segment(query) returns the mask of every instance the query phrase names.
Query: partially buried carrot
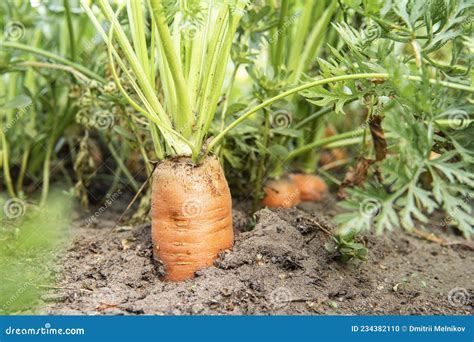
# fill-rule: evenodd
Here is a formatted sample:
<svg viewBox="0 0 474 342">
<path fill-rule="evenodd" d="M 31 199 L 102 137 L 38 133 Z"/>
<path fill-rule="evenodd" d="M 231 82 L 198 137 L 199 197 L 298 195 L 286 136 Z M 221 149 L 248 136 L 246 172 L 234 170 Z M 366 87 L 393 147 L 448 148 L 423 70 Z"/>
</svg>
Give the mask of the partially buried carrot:
<svg viewBox="0 0 474 342">
<path fill-rule="evenodd" d="M 295 185 L 300 191 L 300 197 L 302 201 L 321 201 L 326 196 L 328 192 L 328 188 L 325 182 L 319 176 L 307 174 L 291 174 L 290 176 Z"/>
<path fill-rule="evenodd" d="M 347 159 L 347 150 L 343 148 L 334 148 L 330 150 L 324 150 L 321 152 L 320 159 L 320 163 L 318 163 L 322 166 L 325 166 L 333 163 L 339 161 Z M 333 126 L 329 126 L 325 128 L 324 137 L 329 137 L 333 136 L 337 133 Z"/>
<path fill-rule="evenodd" d="M 263 198 L 262 203 L 264 205 L 271 208 L 290 208 L 296 206 L 300 201 L 300 192 L 293 181 L 285 178 L 285 179 L 274 180 L 267 183 L 264 189 L 265 193 L 265 197 Z"/>
<path fill-rule="evenodd" d="M 157 166 L 154 174 L 152 196 L 152 235 L 154 258 L 162 262 L 166 269 L 165 280 L 176 281 L 192 278 L 195 272 L 205 267 L 212 265 L 219 253 L 232 247 L 233 241 L 232 216 L 232 207 L 230 191 L 222 169 L 216 157 L 207 157 L 201 165 L 197 166 L 188 158 L 166 160 Z"/>
</svg>

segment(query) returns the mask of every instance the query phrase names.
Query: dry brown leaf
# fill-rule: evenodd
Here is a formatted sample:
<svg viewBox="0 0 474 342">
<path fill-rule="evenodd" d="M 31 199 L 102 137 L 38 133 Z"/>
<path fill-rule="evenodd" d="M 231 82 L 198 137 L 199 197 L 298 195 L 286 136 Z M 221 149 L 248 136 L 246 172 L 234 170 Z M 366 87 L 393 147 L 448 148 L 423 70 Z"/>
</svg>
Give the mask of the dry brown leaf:
<svg viewBox="0 0 474 342">
<path fill-rule="evenodd" d="M 384 132 L 381 123 L 383 118 L 379 115 L 372 115 L 369 125 L 374 145 L 375 153 L 376 157 L 376 161 L 380 161 L 384 159 L 387 153 L 387 143 L 385 139 Z"/>
<path fill-rule="evenodd" d="M 348 196 L 345 190 L 346 187 L 361 186 L 365 181 L 367 173 L 369 166 L 375 162 L 374 160 L 367 159 L 361 155 L 356 163 L 355 168 L 350 167 L 346 174 L 343 181 L 340 186 L 337 195 L 339 198 L 344 199 Z"/>
</svg>

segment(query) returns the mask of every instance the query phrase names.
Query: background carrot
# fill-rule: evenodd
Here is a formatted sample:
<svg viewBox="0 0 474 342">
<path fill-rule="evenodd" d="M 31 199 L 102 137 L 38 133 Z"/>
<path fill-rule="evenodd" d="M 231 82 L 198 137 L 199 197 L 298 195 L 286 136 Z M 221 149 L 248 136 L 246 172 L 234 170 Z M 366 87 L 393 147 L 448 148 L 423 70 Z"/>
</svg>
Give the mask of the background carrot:
<svg viewBox="0 0 474 342">
<path fill-rule="evenodd" d="M 346 148 L 335 148 L 328 150 L 323 150 L 320 155 L 319 165 L 324 166 L 331 164 L 335 162 L 345 160 L 348 156 Z M 337 134 L 335 128 L 331 125 L 325 128 L 324 137 L 328 138 L 333 136 Z"/>
<path fill-rule="evenodd" d="M 233 241 L 232 216 L 232 206 L 230 192 L 220 164 L 216 157 L 207 157 L 201 165 L 197 166 L 188 158 L 175 158 L 171 160 L 166 160 L 157 166 L 154 176 L 152 196 L 152 235 L 154 258 L 162 262 L 166 269 L 165 280 L 176 281 L 192 278 L 196 271 L 212 264 L 220 252 L 232 247 Z"/>
<path fill-rule="evenodd" d="M 295 185 L 300 191 L 300 197 L 302 201 L 320 201 L 326 196 L 328 192 L 328 188 L 325 182 L 319 176 L 307 174 L 291 174 L 290 176 Z"/>
<path fill-rule="evenodd" d="M 268 207 L 273 208 L 290 208 L 296 206 L 300 201 L 300 191 L 294 182 L 290 179 L 282 179 L 278 180 L 275 180 L 268 182 L 264 189 L 265 193 L 265 196 L 262 201 L 262 204 Z"/>
</svg>

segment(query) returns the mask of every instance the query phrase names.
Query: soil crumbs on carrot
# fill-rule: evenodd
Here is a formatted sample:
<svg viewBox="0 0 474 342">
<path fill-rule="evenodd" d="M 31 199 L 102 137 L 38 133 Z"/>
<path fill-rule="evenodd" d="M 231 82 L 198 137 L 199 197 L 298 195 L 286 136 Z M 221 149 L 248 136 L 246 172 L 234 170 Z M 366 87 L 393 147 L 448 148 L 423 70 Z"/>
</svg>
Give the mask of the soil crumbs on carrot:
<svg viewBox="0 0 474 342">
<path fill-rule="evenodd" d="M 379 236 L 369 236 L 363 239 L 369 250 L 367 262 L 342 264 L 335 255 L 324 248 L 329 238 L 318 226 L 333 228 L 331 217 L 336 211 L 330 203 L 323 204 L 305 204 L 293 209 L 261 210 L 256 213 L 256 224 L 253 230 L 246 231 L 247 217 L 242 210 L 234 209 L 235 248 L 231 251 L 223 253 L 214 266 L 197 273 L 195 279 L 179 283 L 162 282 L 157 275 L 157 266 L 153 263 L 149 224 L 132 227 L 114 227 L 115 214 L 105 213 L 98 219 L 95 227 L 85 227 L 78 222 L 76 237 L 67 253 L 59 259 L 63 266 L 59 273 L 61 281 L 53 291 L 43 296 L 42 313 L 55 315 L 98 314 L 121 315 L 281 315 L 387 315 L 409 314 L 418 315 L 467 315 L 473 313 L 474 285 L 474 252 L 460 245 L 444 246 L 415 237 L 401 230 Z M 461 237 L 434 227 L 438 235 L 450 240 L 462 241 Z"/>
</svg>

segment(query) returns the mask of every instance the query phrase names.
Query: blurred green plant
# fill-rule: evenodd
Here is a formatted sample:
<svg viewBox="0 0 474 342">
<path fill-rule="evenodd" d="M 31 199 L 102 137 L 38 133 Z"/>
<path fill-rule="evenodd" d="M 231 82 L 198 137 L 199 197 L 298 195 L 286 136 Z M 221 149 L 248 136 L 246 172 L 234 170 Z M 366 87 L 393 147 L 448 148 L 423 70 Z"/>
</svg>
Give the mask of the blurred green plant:
<svg viewBox="0 0 474 342">
<path fill-rule="evenodd" d="M 465 198 L 470 198 L 474 187 L 473 164 L 474 152 L 468 135 L 472 134 L 473 101 L 464 91 L 473 92 L 474 88 L 470 86 L 473 75 L 471 69 L 472 53 L 468 38 L 472 31 L 472 1 L 402 1 L 379 6 L 371 1 L 344 1 L 346 15 L 365 16 L 365 25 L 358 30 L 345 23 L 335 24 L 336 29 L 346 45 L 343 49 L 332 49 L 332 58 L 318 61 L 324 77 L 333 77 L 350 73 L 380 72 L 388 74 L 387 79 L 355 80 L 310 89 L 304 93 L 308 100 L 319 105 L 332 105 L 340 112 L 347 103 L 358 100 L 369 108 L 361 118 L 360 132 L 364 135 L 357 150 L 357 160 L 352 171 L 346 175 L 338 194 L 345 199 L 340 205 L 350 211 L 337 217 L 342 235 L 353 235 L 374 226 L 377 233 L 400 226 L 408 230 L 415 227 L 415 220 L 423 225 L 429 224 L 429 215 L 441 208 L 450 219 L 450 223 L 458 228 L 468 240 L 473 234 L 474 219 L 472 215 L 472 205 Z"/>
<path fill-rule="evenodd" d="M 472 198 L 472 144 L 466 138 L 472 129 L 472 99 L 465 93 L 474 91 L 471 85 L 473 74 L 470 67 L 472 59 L 472 4 L 468 1 L 413 1 L 381 3 L 372 1 L 341 1 L 342 21 L 329 23 L 332 4 L 318 3 L 319 12 L 308 10 L 314 4 L 283 0 L 276 6 L 255 10 L 255 16 L 266 18 L 267 30 L 240 35 L 251 42 L 243 51 L 251 51 L 252 39 L 269 43 L 257 45 L 263 55 L 261 68 L 250 52 L 244 62 L 251 60 L 247 69 L 257 87 L 252 97 L 228 106 L 229 116 L 238 116 L 247 102 L 265 102 L 266 95 L 284 90 L 291 82 L 306 81 L 308 75 L 321 75 L 321 85 L 310 87 L 299 93 L 312 105 L 302 105 L 295 96 L 280 100 L 258 113 L 227 137 L 227 149 L 221 152 L 233 174 L 246 174 L 240 180 L 251 180 L 250 184 L 239 184 L 247 195 L 253 189 L 255 202 L 261 197 L 262 179 L 269 177 L 280 177 L 285 170 L 299 169 L 313 173 L 322 147 L 335 148 L 353 146 L 348 158 L 355 163 L 340 183 L 338 195 L 345 200 L 340 204 L 349 211 L 337 217 L 343 238 L 368 229 L 374 224 L 378 233 L 399 225 L 411 230 L 417 223 L 428 224 L 428 215 L 439 209 L 445 210 L 449 223 L 458 227 L 467 239 L 471 237 L 473 222 L 471 205 L 465 198 Z M 324 138 L 329 113 L 335 113 L 355 130 Z M 312 30 L 322 29 L 316 45 L 311 45 L 311 34 L 305 39 L 305 19 L 323 17 Z M 313 51 L 312 63 L 306 64 L 307 58 L 297 59 L 302 64 L 293 69 L 296 60 L 286 57 L 294 55 L 306 56 L 305 51 Z M 317 54 L 327 30 L 326 43 L 321 55 Z M 282 128 L 274 117 L 281 114 L 283 118 Z M 292 20 L 297 13 L 304 14 L 297 20 Z M 332 39 L 331 29 L 338 39 Z"/>
<path fill-rule="evenodd" d="M 71 225 L 71 218 L 72 202 L 69 196 L 53 191 L 45 207 L 41 209 L 18 199 L 14 200 L 8 200 L 0 199 L 1 211 L 0 220 L 0 314 L 34 313 L 37 306 L 40 302 L 41 295 L 53 285 L 56 280 L 52 271 L 55 264 L 57 255 L 67 246 L 69 239 L 69 232 Z"/>
<path fill-rule="evenodd" d="M 77 62 L 83 60 L 93 52 L 92 31 L 83 25 L 84 21 L 79 15 L 73 15 L 69 1 L 49 1 L 38 3 L 36 7 L 25 1 L 8 1 L 0 3 L 0 26 L 5 27 L 0 42 L 0 122 L 2 126 L 0 147 L 2 159 L 0 165 L 5 176 L 2 182 L 11 198 L 26 198 L 41 189 L 42 194 L 41 201 L 45 204 L 49 191 L 51 179 L 61 177 L 72 185 L 73 181 L 67 169 L 74 155 L 75 139 L 80 133 L 75 124 L 75 116 L 77 108 L 73 100 L 75 90 L 79 84 L 87 84 L 91 79 L 102 81 L 102 76 Z M 75 45 L 82 47 L 80 51 L 74 49 Z"/>
<path fill-rule="evenodd" d="M 107 55 L 105 49 L 100 43 L 100 37 L 77 0 L 47 0 L 36 3 L 25 1 L 9 1 L 0 3 L 0 26 L 4 28 L 0 43 L 0 126 L 0 167 L 4 176 L 0 182 L 0 189 L 7 191 L 10 198 L 31 198 L 40 190 L 42 194 L 40 201 L 45 204 L 51 182 L 61 182 L 74 189 L 77 196 L 86 208 L 91 199 L 99 204 L 120 186 L 129 186 L 132 191 L 139 190 L 137 179 L 152 171 L 148 163 L 146 130 L 140 127 L 140 123 L 129 119 L 125 114 L 127 109 L 115 86 L 106 63 Z"/>
<path fill-rule="evenodd" d="M 222 119 L 229 122 L 247 107 L 245 103 L 260 103 L 304 81 L 309 81 L 309 75 L 314 75 L 315 57 L 324 52 L 324 46 L 333 30 L 329 25 L 337 11 L 337 1 L 318 1 L 284 0 L 280 2 L 257 2 L 251 6 L 248 12 L 243 18 L 234 54 L 234 72 L 244 66 L 253 83 L 253 92 L 246 97 L 233 102 L 222 115 Z M 297 156 L 299 161 L 289 157 L 289 151 L 294 148 L 314 141 L 321 137 L 324 127 L 318 119 L 324 114 L 328 114 L 332 110 L 325 110 L 317 115 L 311 115 L 316 109 L 299 95 L 295 94 L 282 99 L 254 114 L 252 119 L 244 123 L 226 138 L 226 148 L 221 148 L 221 156 L 235 173 L 244 173 L 251 182 L 236 185 L 242 188 L 242 193 L 248 193 L 251 188 L 254 201 L 254 208 L 263 195 L 263 182 L 269 178 L 281 178 L 286 171 L 290 160 L 293 164 L 290 168 L 309 173 L 315 173 L 318 155 L 310 151 Z"/>
</svg>

